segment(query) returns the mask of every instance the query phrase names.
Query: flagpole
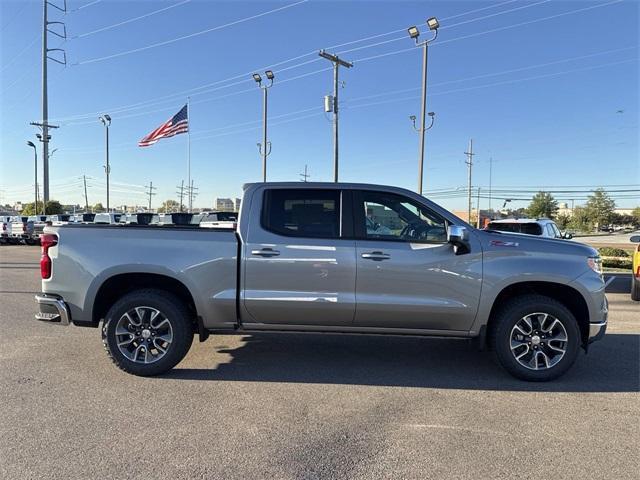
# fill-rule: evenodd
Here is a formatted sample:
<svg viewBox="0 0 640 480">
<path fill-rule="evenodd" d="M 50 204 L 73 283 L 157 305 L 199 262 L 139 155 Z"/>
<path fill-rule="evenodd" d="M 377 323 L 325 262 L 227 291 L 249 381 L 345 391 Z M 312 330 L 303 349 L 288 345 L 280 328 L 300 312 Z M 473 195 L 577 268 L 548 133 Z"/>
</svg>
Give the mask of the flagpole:
<svg viewBox="0 0 640 480">
<path fill-rule="evenodd" d="M 191 186 L 191 158 L 190 135 L 191 130 L 190 113 L 190 97 L 187 97 L 187 114 L 188 126 L 187 130 L 188 138 L 188 181 L 188 185 Z M 189 191 L 189 214 L 192 210 L 192 203 L 193 193 L 191 189 Z"/>
</svg>

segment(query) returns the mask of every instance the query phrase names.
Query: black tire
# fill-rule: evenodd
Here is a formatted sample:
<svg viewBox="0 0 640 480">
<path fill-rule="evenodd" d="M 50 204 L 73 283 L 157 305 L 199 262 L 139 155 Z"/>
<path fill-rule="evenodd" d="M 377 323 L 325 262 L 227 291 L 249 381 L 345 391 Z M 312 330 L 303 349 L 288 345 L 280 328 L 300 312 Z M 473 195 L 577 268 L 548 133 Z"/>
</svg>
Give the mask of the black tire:
<svg viewBox="0 0 640 480">
<path fill-rule="evenodd" d="M 581 341 L 581 335 L 579 326 L 574 316 L 563 304 L 552 298 L 535 294 L 528 294 L 511 299 L 503 306 L 502 306 L 493 319 L 489 331 L 488 341 L 490 346 L 494 351 L 500 364 L 512 375 L 517 378 L 528 381 L 549 381 L 557 378 L 564 374 L 573 364 L 577 357 Z M 515 325 L 525 317 L 535 313 L 546 313 L 558 319 L 566 331 L 567 341 L 561 344 L 565 349 L 564 355 L 553 365 L 547 368 L 536 370 L 523 366 L 517 359 L 511 348 L 511 335 Z M 529 350 L 531 354 L 534 350 Z"/>
<path fill-rule="evenodd" d="M 140 376 L 153 376 L 167 372 L 177 365 L 187 354 L 193 341 L 194 333 L 194 325 L 185 304 L 174 295 L 166 291 L 151 289 L 135 290 L 125 295 L 115 302 L 106 315 L 102 331 L 103 344 L 109 356 L 116 366 L 125 372 Z M 128 312 L 137 307 L 149 307 L 158 311 L 169 321 L 172 332 L 172 340 L 162 357 L 152 363 L 141 363 L 128 358 L 119 350 L 116 329 L 119 320 Z"/>
<path fill-rule="evenodd" d="M 631 299 L 635 301 L 640 301 L 640 281 L 632 272 L 632 278 L 631 295 Z"/>
</svg>

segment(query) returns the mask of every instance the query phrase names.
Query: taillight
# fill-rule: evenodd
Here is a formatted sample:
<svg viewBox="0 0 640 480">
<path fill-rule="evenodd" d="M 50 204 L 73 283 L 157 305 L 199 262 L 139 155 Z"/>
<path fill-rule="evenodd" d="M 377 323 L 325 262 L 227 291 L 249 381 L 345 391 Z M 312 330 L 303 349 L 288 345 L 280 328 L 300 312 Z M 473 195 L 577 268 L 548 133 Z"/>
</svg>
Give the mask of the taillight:
<svg viewBox="0 0 640 480">
<path fill-rule="evenodd" d="M 635 274 L 636 278 L 640 280 L 640 264 L 637 268 L 636 272 Z"/>
<path fill-rule="evenodd" d="M 50 248 L 58 244 L 58 237 L 54 234 L 40 234 L 41 248 L 41 256 L 40 263 L 41 275 L 42 279 L 47 279 L 51 277 L 52 269 L 52 263 L 51 259 L 48 254 L 49 248 Z"/>
</svg>

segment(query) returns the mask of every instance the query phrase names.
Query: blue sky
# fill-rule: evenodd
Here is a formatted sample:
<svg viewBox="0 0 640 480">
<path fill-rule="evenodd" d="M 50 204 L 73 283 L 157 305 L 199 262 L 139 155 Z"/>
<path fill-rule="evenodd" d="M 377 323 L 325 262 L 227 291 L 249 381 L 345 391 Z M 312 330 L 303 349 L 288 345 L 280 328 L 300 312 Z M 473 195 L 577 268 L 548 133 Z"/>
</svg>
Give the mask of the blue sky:
<svg viewBox="0 0 640 480">
<path fill-rule="evenodd" d="M 634 1 L 371 1 L 356 2 L 311 0 L 230 26 L 225 25 L 296 3 L 265 1 L 115 1 L 69 0 L 66 16 L 51 8 L 51 19 L 66 22 L 68 41 L 51 40 L 51 46 L 67 49 L 67 68 L 50 61 L 49 117 L 62 126 L 52 134 L 51 197 L 67 203 L 84 203 L 80 175 L 89 175 L 89 203 L 104 202 L 104 131 L 97 113 L 111 114 L 112 204 L 146 204 L 141 187 L 151 181 L 158 188 L 154 206 L 171 197 L 186 174 L 187 135 L 166 139 L 149 148 L 136 147 L 138 140 L 178 111 L 191 93 L 192 171 L 199 193 L 194 206 L 211 206 L 215 197 L 240 196 L 242 183 L 261 179 L 261 162 L 256 145 L 261 136 L 261 93 L 248 74 L 295 57 L 301 57 L 273 68 L 277 78 L 271 91 L 268 180 L 297 180 L 306 163 L 314 181 L 332 180 L 332 125 L 323 112 L 323 98 L 332 88 L 330 64 L 314 52 L 321 48 L 330 48 L 355 64 L 351 70 L 342 69 L 340 134 L 341 180 L 384 183 L 416 189 L 418 137 L 408 117 L 419 113 L 421 56 L 403 29 L 417 23 L 423 30 L 426 17 L 437 16 L 441 23 L 440 35 L 429 51 L 428 109 L 436 112 L 436 121 L 426 140 L 425 190 L 466 186 L 465 152 L 470 138 L 474 138 L 474 184 L 485 188 L 489 181 L 489 157 L 493 158 L 493 188 L 640 184 L 638 125 L 638 48 L 639 3 Z M 32 200 L 33 152 L 25 143 L 37 132 L 28 122 L 40 119 L 40 54 L 41 2 L 1 0 L 0 203 Z M 214 28 L 219 29 L 164 45 L 101 60 L 106 57 Z M 463 208 L 466 201 L 463 197 L 437 200 L 448 208 Z M 97 33 L 90 32 L 176 5 L 162 12 Z M 621 207 L 639 204 L 636 199 L 620 199 Z"/>
</svg>

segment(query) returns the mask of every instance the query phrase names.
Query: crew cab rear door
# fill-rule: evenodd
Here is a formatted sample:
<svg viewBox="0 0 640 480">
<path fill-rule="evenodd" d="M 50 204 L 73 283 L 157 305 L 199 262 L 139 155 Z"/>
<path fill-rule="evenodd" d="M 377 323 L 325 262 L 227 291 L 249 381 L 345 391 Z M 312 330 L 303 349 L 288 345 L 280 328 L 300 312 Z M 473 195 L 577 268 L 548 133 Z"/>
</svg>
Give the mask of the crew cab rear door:
<svg viewBox="0 0 640 480">
<path fill-rule="evenodd" d="M 318 187 L 290 188 L 268 186 L 254 191 L 246 238 L 243 245 L 242 300 L 249 317 L 242 317 L 243 325 L 252 328 L 280 326 L 350 326 L 353 322 L 355 307 L 355 287 L 356 275 L 355 242 L 352 237 L 352 226 L 350 192 L 335 188 Z"/>
<path fill-rule="evenodd" d="M 447 243 L 447 231 L 448 221 L 439 214 L 416 200 L 399 194 L 374 191 L 355 191 L 353 195 L 357 261 L 356 312 L 354 325 L 361 327 L 416 329 L 447 331 L 468 331 L 476 315 L 481 292 L 482 268 L 482 251 L 478 240 L 471 234 L 471 252 L 456 255 L 451 244 Z"/>
</svg>

